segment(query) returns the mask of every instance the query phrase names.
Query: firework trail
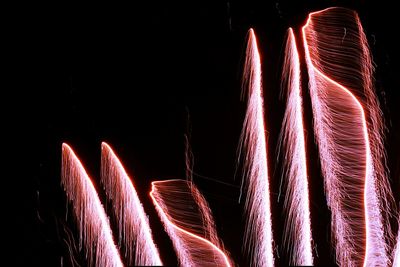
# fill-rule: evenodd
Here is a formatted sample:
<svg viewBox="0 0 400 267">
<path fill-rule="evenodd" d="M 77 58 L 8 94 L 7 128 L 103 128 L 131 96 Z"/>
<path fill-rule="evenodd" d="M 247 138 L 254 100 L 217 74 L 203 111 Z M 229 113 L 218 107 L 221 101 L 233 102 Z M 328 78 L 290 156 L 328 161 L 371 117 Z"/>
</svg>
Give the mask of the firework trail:
<svg viewBox="0 0 400 267">
<path fill-rule="evenodd" d="M 154 243 L 148 221 L 142 205 L 132 182 L 121 163 L 109 145 L 103 142 L 101 146 L 101 181 L 105 189 L 107 196 L 113 203 L 113 210 L 118 222 L 119 230 L 119 241 L 125 243 L 125 249 L 128 265 L 146 265 L 147 266 L 162 265 L 159 253 Z"/>
<path fill-rule="evenodd" d="M 79 160 L 72 150 L 67 144 L 62 143 L 62 177 L 61 181 L 66 193 L 67 198 L 73 205 L 74 214 L 77 221 L 80 234 L 80 246 L 84 245 L 89 266 L 123 266 L 117 249 L 115 245 L 107 216 L 97 194 L 94 186 Z"/>
<path fill-rule="evenodd" d="M 223 250 L 215 229 L 214 222 L 209 208 L 207 202 L 192 182 L 184 180 L 169 180 L 165 181 L 158 181 L 152 182 L 152 189 L 150 195 L 167 232 L 172 240 L 179 261 L 182 266 L 230 266 L 230 260 Z"/>
<path fill-rule="evenodd" d="M 393 266 L 397 267 L 400 266 L 400 226 L 399 228 L 399 232 L 398 230 L 396 245 L 394 249 L 393 262 Z M 400 225 L 400 217 L 398 221 L 399 222 L 398 225 Z"/>
<path fill-rule="evenodd" d="M 305 142 L 303 121 L 302 98 L 300 84 L 300 67 L 298 51 L 296 45 L 293 30 L 289 27 L 287 39 L 282 77 L 282 91 L 286 96 L 286 106 L 280 139 L 283 150 L 283 158 L 284 173 L 286 188 L 286 194 L 284 206 L 287 213 L 287 219 L 285 223 L 285 237 L 284 242 L 288 249 L 290 255 L 290 264 L 295 265 L 313 265 L 313 258 L 311 246 L 312 240 L 309 203 L 308 181 L 305 148 Z"/>
<path fill-rule="evenodd" d="M 392 197 L 384 169 L 383 126 L 379 105 L 373 89 L 372 74 L 373 70 L 367 42 L 357 12 L 342 8 L 330 8 L 317 12 L 311 13 L 306 24 L 302 29 L 305 52 L 309 75 L 309 83 L 314 119 L 314 129 L 318 145 L 328 204 L 332 212 L 332 234 L 336 249 L 336 258 L 340 266 L 387 266 L 390 262 L 388 251 L 390 235 L 389 224 L 384 222 L 389 214 L 389 203 Z"/>
<path fill-rule="evenodd" d="M 272 246 L 273 242 L 271 219 L 269 181 L 267 162 L 266 142 L 262 92 L 260 56 L 258 51 L 256 39 L 254 32 L 251 28 L 248 34 L 248 39 L 245 64 L 244 68 L 243 93 L 247 93 L 248 97 L 247 104 L 247 108 L 239 148 L 239 156 L 243 163 L 244 172 L 242 181 L 245 181 L 247 191 L 246 194 L 245 209 L 248 216 L 245 233 L 246 238 L 245 243 L 245 247 L 250 256 L 252 265 L 263 266 L 273 266 L 274 262 Z"/>
</svg>

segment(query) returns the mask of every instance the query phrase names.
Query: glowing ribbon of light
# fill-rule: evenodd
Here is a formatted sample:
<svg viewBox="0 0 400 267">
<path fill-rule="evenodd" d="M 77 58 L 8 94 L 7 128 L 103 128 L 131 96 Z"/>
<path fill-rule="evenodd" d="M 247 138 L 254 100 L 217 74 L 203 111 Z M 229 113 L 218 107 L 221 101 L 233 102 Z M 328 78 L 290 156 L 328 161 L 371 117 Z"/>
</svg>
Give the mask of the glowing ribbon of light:
<svg viewBox="0 0 400 267">
<path fill-rule="evenodd" d="M 152 237 L 151 231 L 147 217 L 133 184 L 120 161 L 109 145 L 103 142 L 101 146 L 101 181 L 105 189 L 107 196 L 113 203 L 113 211 L 117 220 L 119 228 L 119 239 L 125 244 L 125 248 L 128 264 L 146 266 L 163 265 L 159 253 Z"/>
<path fill-rule="evenodd" d="M 67 144 L 62 143 L 62 174 L 61 181 L 65 191 L 68 200 L 72 203 L 75 217 L 77 221 L 80 237 L 80 245 L 83 243 L 88 260 L 88 266 L 123 266 L 121 259 L 113 239 L 111 230 L 107 216 L 97 194 L 94 186 L 81 163 L 73 151 Z"/>
<path fill-rule="evenodd" d="M 282 92 L 286 97 L 286 110 L 284 116 L 280 138 L 283 150 L 283 164 L 284 168 L 283 177 L 286 186 L 286 190 L 284 206 L 287 213 L 287 219 L 285 220 L 284 243 L 289 248 L 290 260 L 290 264 L 298 266 L 301 265 L 313 266 L 312 241 L 310 215 L 308 181 L 304 133 L 302 99 L 300 81 L 300 67 L 299 56 L 294 35 L 291 27 L 288 31 L 286 44 L 285 57 L 282 74 Z"/>
<path fill-rule="evenodd" d="M 205 199 L 197 189 L 192 182 L 184 180 L 167 180 L 165 181 L 158 181 L 152 182 L 152 189 L 150 193 L 151 198 L 169 236 L 173 243 L 180 265 L 185 266 L 231 266 L 230 260 L 225 252 L 224 253 L 216 232 L 213 219 L 209 208 Z"/>
<path fill-rule="evenodd" d="M 309 75 L 309 84 L 314 120 L 314 129 L 318 146 L 328 205 L 332 212 L 332 233 L 336 251 L 336 258 L 339 266 L 387 266 L 390 262 L 388 255 L 388 242 L 389 224 L 384 222 L 388 213 L 388 203 L 391 196 L 383 165 L 384 154 L 382 137 L 383 127 L 379 105 L 372 86 L 372 65 L 366 38 L 356 12 L 342 8 L 329 8 L 309 15 L 306 25 L 302 28 L 304 45 Z"/>
<path fill-rule="evenodd" d="M 239 148 L 239 154 L 243 162 L 244 171 L 243 178 L 247 189 L 245 206 L 246 214 L 245 247 L 250 256 L 252 266 L 274 266 L 273 248 L 272 250 L 273 239 L 271 218 L 270 197 L 266 139 L 265 132 L 263 105 L 260 56 L 254 31 L 250 29 L 248 35 L 248 39 L 245 64 L 244 69 L 243 92 L 247 94 L 247 109 L 241 136 L 241 140 Z"/>
</svg>

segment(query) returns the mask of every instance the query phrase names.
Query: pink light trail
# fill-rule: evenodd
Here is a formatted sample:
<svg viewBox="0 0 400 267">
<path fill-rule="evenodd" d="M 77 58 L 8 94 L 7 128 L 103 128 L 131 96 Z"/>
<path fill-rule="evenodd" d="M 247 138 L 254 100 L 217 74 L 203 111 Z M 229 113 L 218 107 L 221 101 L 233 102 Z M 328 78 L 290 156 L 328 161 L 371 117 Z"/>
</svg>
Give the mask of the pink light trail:
<svg viewBox="0 0 400 267">
<path fill-rule="evenodd" d="M 111 230 L 107 216 L 97 194 L 94 186 L 81 163 L 73 151 L 67 144 L 62 143 L 62 176 L 61 182 L 66 194 L 68 200 L 72 203 L 75 217 L 78 224 L 80 239 L 80 248 L 84 244 L 85 252 L 89 266 L 123 266 L 121 259 L 113 239 Z"/>
<path fill-rule="evenodd" d="M 380 108 L 373 86 L 373 67 L 368 45 L 357 12 L 343 8 L 329 8 L 321 11 L 311 13 L 302 29 L 302 34 L 309 79 L 309 89 L 312 105 L 315 137 L 318 146 L 327 204 L 332 213 L 331 224 L 332 237 L 338 266 L 400 266 L 400 229 L 395 246 L 389 220 L 393 199 L 385 167 L 384 136 L 384 125 Z M 240 198 L 244 187 L 246 197 L 245 204 L 246 222 L 244 247 L 249 256 L 251 266 L 274 266 L 273 239 L 266 134 L 263 105 L 261 61 L 254 30 L 250 28 L 248 35 L 242 94 L 247 96 L 247 108 L 239 145 L 239 160 L 243 166 L 243 174 Z M 284 207 L 287 215 L 284 228 L 284 246 L 288 249 L 290 256 L 289 262 L 294 265 L 312 265 L 313 261 L 306 148 L 305 144 L 299 55 L 293 30 L 289 27 L 282 77 L 282 91 L 286 97 L 286 109 L 280 137 L 282 147 L 285 187 L 286 191 Z M 186 154 L 187 180 L 153 181 L 150 196 L 167 233 L 171 239 L 180 264 L 184 266 L 231 266 L 232 262 L 218 237 L 210 209 L 205 199 L 192 181 L 192 156 L 187 138 Z M 77 156 L 67 144 L 62 143 L 62 175 L 61 182 L 68 200 L 72 204 L 80 235 L 80 249 L 85 246 L 85 255 L 89 265 L 108 266 L 123 266 L 122 261 L 114 241 L 109 221 L 91 180 Z M 162 261 L 152 236 L 148 220 L 135 188 L 122 164 L 110 146 L 102 142 L 101 181 L 109 199 L 113 204 L 113 212 L 118 223 L 119 240 L 124 246 L 127 263 L 131 265 L 161 265 Z"/>
<path fill-rule="evenodd" d="M 282 93 L 286 95 L 286 110 L 284 116 L 280 138 L 282 145 L 284 162 L 283 163 L 284 169 L 283 176 L 285 180 L 286 190 L 284 206 L 287 214 L 287 219 L 285 220 L 284 243 L 288 248 L 290 256 L 290 264 L 298 266 L 301 265 L 313 265 L 311 224 L 310 219 L 309 196 L 307 168 L 305 146 L 303 119 L 302 99 L 300 81 L 300 67 L 299 56 L 294 35 L 293 30 L 289 28 L 286 41 L 285 58 L 282 75 Z"/>
<path fill-rule="evenodd" d="M 245 236 L 245 247 L 250 256 L 252 266 L 274 266 L 273 247 L 273 238 L 271 218 L 270 197 L 266 144 L 262 91 L 260 54 L 258 50 L 256 38 L 253 29 L 249 29 L 243 80 L 243 93 L 247 93 L 248 97 L 247 104 L 247 109 L 243 126 L 239 148 L 239 155 L 244 164 L 243 181 L 245 181 L 247 191 L 245 206 L 247 217 Z"/>
<path fill-rule="evenodd" d="M 158 181 L 152 182 L 152 188 L 150 195 L 162 222 L 173 243 L 180 265 L 185 266 L 231 266 L 231 261 L 223 250 L 215 229 L 214 222 L 209 208 L 207 202 L 192 182 L 184 180 L 168 180 L 164 181 Z"/>
<path fill-rule="evenodd" d="M 400 219 L 399 217 L 398 222 L 399 227 L 398 231 L 396 243 L 393 252 L 393 266 L 397 267 L 400 266 Z"/>
<path fill-rule="evenodd" d="M 383 142 L 383 125 L 380 108 L 372 86 L 372 65 L 366 38 L 356 12 L 342 8 L 331 8 L 311 13 L 302 31 L 309 77 L 309 84 L 314 120 L 314 129 L 318 145 L 328 204 L 332 212 L 332 233 L 336 249 L 336 258 L 340 266 L 387 266 L 391 263 L 388 254 L 390 234 L 389 224 L 386 220 L 389 213 L 389 205 L 392 197 L 385 174 Z"/>
<path fill-rule="evenodd" d="M 105 189 L 107 196 L 113 203 L 113 211 L 118 222 L 119 234 L 119 241 L 125 243 L 125 252 L 127 259 L 129 265 L 153 266 L 162 264 L 158 250 L 154 242 L 146 215 L 133 184 L 120 161 L 111 148 L 106 142 L 101 143 L 101 181 Z"/>
</svg>

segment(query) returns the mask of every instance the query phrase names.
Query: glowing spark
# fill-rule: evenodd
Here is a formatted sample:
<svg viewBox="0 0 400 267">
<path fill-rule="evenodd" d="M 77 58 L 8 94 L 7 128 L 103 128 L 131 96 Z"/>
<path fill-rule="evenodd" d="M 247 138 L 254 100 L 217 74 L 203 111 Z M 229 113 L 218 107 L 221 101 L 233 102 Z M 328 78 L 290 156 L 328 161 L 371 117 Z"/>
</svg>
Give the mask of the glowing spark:
<svg viewBox="0 0 400 267">
<path fill-rule="evenodd" d="M 152 189 L 150 195 L 167 232 L 172 241 L 180 263 L 183 266 L 230 266 L 230 260 L 226 254 L 222 250 L 215 228 L 211 212 L 205 199 L 196 188 L 192 182 L 183 180 L 168 180 L 166 181 L 160 181 L 152 182 Z"/>
<path fill-rule="evenodd" d="M 354 266 L 387 266 L 390 262 L 388 255 L 389 224 L 383 223 L 389 214 L 388 208 L 391 197 L 383 162 L 384 154 L 382 137 L 383 127 L 379 105 L 372 86 L 372 66 L 367 43 L 357 12 L 342 8 L 330 8 L 322 11 L 311 13 L 306 24 L 303 28 L 303 38 L 309 75 L 309 84 L 313 110 L 315 135 L 318 143 L 322 170 L 325 180 L 325 188 L 328 204 L 332 212 L 332 232 L 336 247 L 336 257 L 339 265 Z M 344 26 L 346 30 L 346 38 L 342 38 Z"/>
<path fill-rule="evenodd" d="M 239 149 L 239 154 L 243 161 L 244 170 L 243 179 L 246 183 L 247 192 L 246 197 L 245 208 L 248 215 L 247 223 L 245 232 L 246 238 L 245 246 L 249 253 L 252 260 L 251 264 L 259 266 L 273 266 L 274 262 L 273 251 L 272 247 L 273 239 L 271 219 L 269 181 L 266 146 L 263 105 L 261 81 L 261 70 L 260 57 L 257 46 L 256 38 L 253 30 L 249 29 L 248 40 L 244 70 L 244 84 L 243 89 L 248 93 L 247 108 Z"/>
<path fill-rule="evenodd" d="M 123 266 L 117 249 L 115 245 L 107 216 L 97 194 L 93 184 L 83 167 L 81 163 L 72 150 L 67 144 L 62 143 L 62 183 L 68 199 L 73 205 L 74 215 L 78 222 L 78 226 L 80 234 L 80 245 L 84 244 L 86 256 L 88 257 L 88 265 L 105 266 Z"/>
<path fill-rule="evenodd" d="M 313 258 L 311 246 L 312 241 L 311 230 L 309 202 L 308 181 L 305 148 L 305 143 L 303 121 L 302 98 L 300 88 L 300 68 L 299 57 L 294 37 L 293 30 L 290 28 L 288 32 L 282 78 L 282 89 L 286 96 L 286 109 L 280 137 L 283 147 L 284 165 L 285 171 L 284 171 L 286 187 L 285 209 L 288 215 L 285 226 L 285 242 L 289 247 L 290 259 L 290 263 L 294 265 L 313 265 Z"/>
<path fill-rule="evenodd" d="M 119 240 L 124 242 L 126 249 L 126 255 L 129 265 L 162 265 L 159 253 L 154 243 L 148 221 L 142 205 L 132 182 L 121 163 L 109 145 L 103 142 L 101 148 L 102 148 L 101 167 L 101 180 L 108 197 L 113 203 L 113 210 L 118 222 L 119 228 Z"/>
</svg>

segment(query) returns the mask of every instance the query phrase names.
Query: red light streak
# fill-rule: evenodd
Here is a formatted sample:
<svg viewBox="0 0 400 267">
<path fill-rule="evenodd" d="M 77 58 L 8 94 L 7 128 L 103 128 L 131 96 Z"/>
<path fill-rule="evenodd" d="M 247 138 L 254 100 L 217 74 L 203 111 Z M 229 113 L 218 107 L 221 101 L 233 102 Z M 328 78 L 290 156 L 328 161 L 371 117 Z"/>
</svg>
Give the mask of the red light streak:
<svg viewBox="0 0 400 267">
<path fill-rule="evenodd" d="M 305 146 L 301 89 L 300 84 L 300 65 L 298 52 L 293 31 L 290 27 L 288 33 L 285 54 L 285 59 L 282 76 L 282 88 L 283 92 L 286 96 L 286 109 L 280 137 L 282 144 L 285 170 L 283 174 L 286 186 L 285 208 L 287 213 L 287 218 L 285 222 L 285 245 L 289 246 L 290 260 L 290 264 L 297 265 L 313 265 L 312 244 L 309 201 L 308 181 Z"/>
<path fill-rule="evenodd" d="M 72 203 L 75 217 L 77 221 L 79 230 L 81 247 L 83 242 L 85 253 L 88 258 L 88 265 L 107 266 L 123 266 L 120 256 L 114 242 L 109 222 L 103 207 L 99 199 L 94 186 L 81 163 L 73 151 L 67 144 L 62 143 L 62 177 L 61 181 L 65 191 L 68 200 Z"/>
<path fill-rule="evenodd" d="M 231 266 L 229 257 L 222 251 L 221 246 L 216 233 L 214 224 L 209 207 L 199 191 L 197 190 L 192 182 L 183 180 L 169 180 L 165 181 L 160 181 L 152 182 L 152 188 L 150 196 L 157 210 L 161 220 L 164 224 L 166 231 L 169 235 L 172 241 L 181 266 Z"/>
<path fill-rule="evenodd" d="M 158 250 L 154 242 L 146 215 L 133 184 L 120 161 L 115 154 L 109 145 L 103 142 L 101 146 L 102 150 L 101 165 L 101 180 L 108 197 L 113 203 L 113 211 L 117 219 L 119 227 L 119 239 L 126 244 L 126 255 L 128 259 L 128 264 L 133 265 L 145 265 L 147 266 L 162 265 Z"/>
<path fill-rule="evenodd" d="M 336 255 L 339 265 L 358 266 L 387 266 L 389 263 L 387 239 L 390 234 L 384 220 L 388 213 L 388 203 L 383 197 L 390 199 L 391 195 L 383 166 L 382 122 L 379 116 L 380 111 L 372 85 L 372 67 L 367 44 L 357 14 L 353 11 L 341 8 L 331 8 L 312 13 L 303 29 L 303 38 L 309 75 L 309 84 L 314 116 L 314 129 L 319 148 L 322 170 L 325 180 L 325 190 L 329 207 L 332 211 L 332 230 L 336 248 Z M 363 105 L 368 107 L 368 114 L 364 110 Z"/>
<path fill-rule="evenodd" d="M 243 180 L 247 187 L 245 207 L 248 218 L 245 232 L 246 238 L 245 246 L 250 255 L 252 265 L 261 266 L 273 266 L 274 262 L 273 251 L 272 247 L 273 241 L 270 201 L 269 180 L 267 158 L 267 151 L 264 120 L 261 74 L 261 69 L 260 56 L 254 31 L 250 29 L 248 35 L 248 39 L 245 64 L 244 69 L 244 80 L 243 93 L 247 93 L 248 97 L 246 114 L 241 136 L 241 142 L 239 148 L 239 154 L 244 162 Z"/>
</svg>

